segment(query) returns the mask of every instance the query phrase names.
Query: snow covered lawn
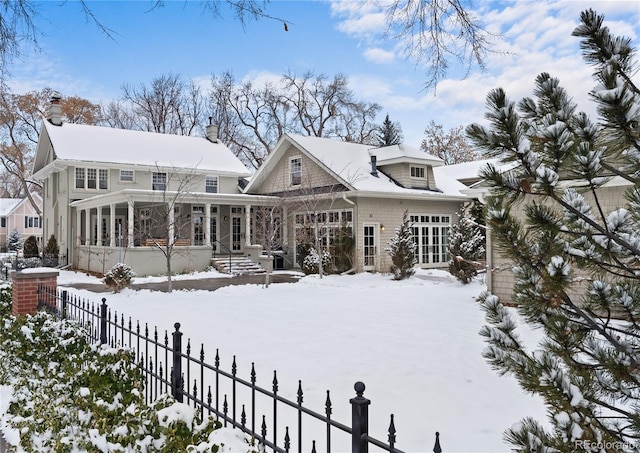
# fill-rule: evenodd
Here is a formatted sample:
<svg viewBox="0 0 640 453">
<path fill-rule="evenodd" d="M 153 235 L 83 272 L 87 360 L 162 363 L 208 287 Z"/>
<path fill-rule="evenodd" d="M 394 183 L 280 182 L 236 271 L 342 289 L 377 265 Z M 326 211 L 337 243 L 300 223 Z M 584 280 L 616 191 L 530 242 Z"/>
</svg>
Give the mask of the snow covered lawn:
<svg viewBox="0 0 640 453">
<path fill-rule="evenodd" d="M 541 401 L 523 393 L 513 377 L 499 377 L 480 356 L 485 344 L 477 333 L 485 321 L 475 298 L 485 288 L 481 281 L 462 286 L 443 271 L 419 271 L 417 275 L 406 281 L 393 281 L 389 275 L 363 274 L 352 276 L 304 277 L 297 283 L 272 285 L 268 290 L 257 285 L 231 286 L 213 292 L 199 291 L 160 292 L 124 290 L 121 294 L 106 294 L 110 309 L 170 332 L 175 322 L 180 322 L 185 336 L 198 351 L 202 342 L 210 362 L 219 347 L 222 366 L 230 370 L 232 355 L 236 356 L 239 376 L 248 380 L 251 362 L 255 362 L 259 385 L 270 389 L 274 369 L 278 371 L 280 394 L 294 401 L 299 378 L 305 393 L 304 406 L 323 414 L 326 390 L 331 390 L 334 420 L 350 424 L 350 398 L 354 397 L 353 384 L 360 379 L 367 385 L 365 396 L 372 401 L 369 411 L 371 435 L 386 442 L 389 414 L 394 413 L 398 448 L 413 452 L 432 451 L 435 431 L 439 431 L 444 452 L 507 452 L 509 447 L 502 441 L 502 432 L 526 415 L 545 420 L 545 411 Z M 322 426 L 305 431 L 304 444 L 309 450 L 311 439 L 324 439 L 324 432 Z M 59 284 L 63 286 L 79 279 L 86 282 L 91 278 L 70 272 L 61 272 Z M 71 289 L 74 294 L 97 301 L 106 295 Z M 532 344 L 538 340 L 538 333 L 527 331 L 525 339 Z M 348 450 L 348 439 L 341 439 L 334 451 Z"/>
</svg>

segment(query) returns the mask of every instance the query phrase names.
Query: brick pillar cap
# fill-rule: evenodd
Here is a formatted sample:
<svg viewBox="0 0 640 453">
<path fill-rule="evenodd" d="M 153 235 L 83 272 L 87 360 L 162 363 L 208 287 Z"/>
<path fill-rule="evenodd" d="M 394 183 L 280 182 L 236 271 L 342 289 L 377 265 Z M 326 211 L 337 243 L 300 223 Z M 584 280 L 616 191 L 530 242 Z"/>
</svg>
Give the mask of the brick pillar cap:
<svg viewBox="0 0 640 453">
<path fill-rule="evenodd" d="M 26 279 L 55 277 L 59 277 L 59 270 L 52 268 L 28 268 L 23 270 L 12 273 L 12 279 Z"/>
</svg>

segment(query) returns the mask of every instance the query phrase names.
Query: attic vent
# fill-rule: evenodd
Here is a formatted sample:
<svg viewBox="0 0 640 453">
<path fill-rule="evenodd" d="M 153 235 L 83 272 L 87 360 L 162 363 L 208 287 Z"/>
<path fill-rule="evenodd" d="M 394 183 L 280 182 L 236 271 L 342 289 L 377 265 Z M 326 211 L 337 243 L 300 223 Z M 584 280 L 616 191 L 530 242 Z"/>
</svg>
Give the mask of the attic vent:
<svg viewBox="0 0 640 453">
<path fill-rule="evenodd" d="M 377 158 L 375 155 L 371 155 L 371 175 L 375 177 L 378 177 L 377 166 Z"/>
</svg>

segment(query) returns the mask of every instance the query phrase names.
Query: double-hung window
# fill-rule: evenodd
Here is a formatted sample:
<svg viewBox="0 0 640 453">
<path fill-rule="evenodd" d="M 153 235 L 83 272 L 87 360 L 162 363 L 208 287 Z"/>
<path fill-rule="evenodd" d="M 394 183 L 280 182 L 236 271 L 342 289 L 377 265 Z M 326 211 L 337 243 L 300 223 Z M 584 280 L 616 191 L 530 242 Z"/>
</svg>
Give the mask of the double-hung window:
<svg viewBox="0 0 640 453">
<path fill-rule="evenodd" d="M 103 190 L 108 190 L 108 181 L 109 169 L 84 168 L 78 167 L 75 170 L 75 189 L 90 189 L 94 190 L 98 189 Z"/>
<path fill-rule="evenodd" d="M 293 157 L 290 161 L 290 184 L 294 186 L 301 184 L 302 168 L 302 161 L 301 157 Z"/>
<path fill-rule="evenodd" d="M 82 189 L 86 188 L 85 187 L 85 168 L 75 168 L 75 188 Z"/>
<path fill-rule="evenodd" d="M 164 172 L 153 172 L 152 179 L 152 189 L 155 190 L 165 190 L 166 188 L 167 178 L 167 174 Z"/>
<path fill-rule="evenodd" d="M 134 182 L 134 171 L 132 170 L 120 170 L 120 181 L 123 182 Z"/>
<path fill-rule="evenodd" d="M 206 193 L 218 193 L 218 177 L 216 176 L 206 176 L 205 185 L 205 189 Z"/>
<path fill-rule="evenodd" d="M 87 171 L 87 189 L 96 189 L 97 187 L 97 170 L 94 168 L 88 168 Z"/>
<path fill-rule="evenodd" d="M 99 174 L 98 172 L 99 180 L 99 189 L 104 189 L 104 190 L 108 189 L 108 170 L 106 169 L 99 169 Z"/>
</svg>

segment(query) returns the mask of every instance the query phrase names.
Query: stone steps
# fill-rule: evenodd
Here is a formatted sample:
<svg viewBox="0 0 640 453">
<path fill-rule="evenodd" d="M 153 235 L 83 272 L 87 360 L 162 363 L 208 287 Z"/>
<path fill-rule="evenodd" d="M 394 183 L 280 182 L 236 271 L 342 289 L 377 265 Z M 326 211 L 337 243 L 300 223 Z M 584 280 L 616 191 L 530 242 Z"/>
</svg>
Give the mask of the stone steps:
<svg viewBox="0 0 640 453">
<path fill-rule="evenodd" d="M 211 263 L 214 268 L 220 272 L 236 275 L 261 274 L 266 272 L 263 267 L 244 256 L 236 255 L 232 255 L 231 258 L 228 256 L 219 256 L 211 259 Z"/>
</svg>

